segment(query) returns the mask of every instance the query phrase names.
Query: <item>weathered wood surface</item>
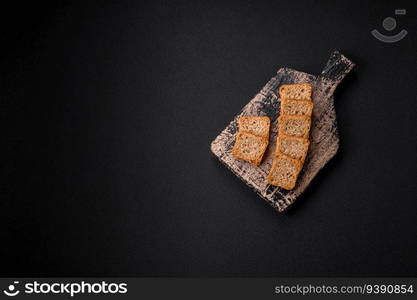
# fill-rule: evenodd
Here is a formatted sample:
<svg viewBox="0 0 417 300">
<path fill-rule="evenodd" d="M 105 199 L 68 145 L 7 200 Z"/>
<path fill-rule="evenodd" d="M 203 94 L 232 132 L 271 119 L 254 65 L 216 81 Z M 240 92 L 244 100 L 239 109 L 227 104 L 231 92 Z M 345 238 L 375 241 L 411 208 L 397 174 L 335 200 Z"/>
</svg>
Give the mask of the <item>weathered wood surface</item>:
<svg viewBox="0 0 417 300">
<path fill-rule="evenodd" d="M 325 68 L 319 76 L 312 75 L 287 68 L 280 68 L 277 73 L 262 89 L 240 112 L 233 120 L 215 139 L 211 145 L 211 150 L 218 159 L 222 162 L 234 173 L 277 210 L 283 212 L 303 193 L 316 175 L 337 152 L 339 145 L 339 140 L 334 103 L 333 93 L 337 86 L 355 65 L 336 50 L 331 56 Z M 300 82 L 308 82 L 314 87 L 312 98 L 314 105 L 310 138 L 311 142 L 305 162 L 294 189 L 290 191 L 267 184 L 266 177 L 271 167 L 276 144 L 277 130 L 277 120 L 279 115 L 280 101 L 278 89 L 282 84 L 302 83 Z M 260 166 L 254 166 L 246 162 L 233 157 L 232 151 L 237 130 L 237 118 L 244 116 L 268 116 L 271 120 L 270 143 Z"/>
</svg>

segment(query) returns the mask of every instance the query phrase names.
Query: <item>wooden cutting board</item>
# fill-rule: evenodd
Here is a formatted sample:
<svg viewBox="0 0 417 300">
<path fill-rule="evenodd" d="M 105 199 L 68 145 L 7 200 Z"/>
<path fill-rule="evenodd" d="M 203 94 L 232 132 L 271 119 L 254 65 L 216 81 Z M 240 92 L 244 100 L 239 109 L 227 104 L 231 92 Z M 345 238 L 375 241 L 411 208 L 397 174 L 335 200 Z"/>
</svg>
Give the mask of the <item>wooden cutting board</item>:
<svg viewBox="0 0 417 300">
<path fill-rule="evenodd" d="M 288 68 L 280 68 L 277 73 L 261 90 L 235 117 L 231 122 L 215 139 L 211 144 L 211 150 L 218 159 L 227 166 L 230 170 L 277 210 L 283 212 L 302 194 L 317 174 L 336 153 L 339 146 L 339 140 L 333 94 L 337 86 L 352 69 L 355 64 L 336 50 L 331 56 L 321 74 L 316 76 Z M 271 167 L 276 144 L 278 119 L 280 108 L 280 101 L 278 89 L 283 84 L 303 83 L 308 81 L 313 87 L 313 93 L 312 98 L 314 105 L 310 138 L 311 142 L 305 162 L 294 189 L 290 191 L 271 185 L 267 184 L 266 178 Z M 238 129 L 236 120 L 241 116 L 268 116 L 271 120 L 271 128 L 269 145 L 262 162 L 258 167 L 244 161 L 234 158 L 232 151 Z"/>
</svg>

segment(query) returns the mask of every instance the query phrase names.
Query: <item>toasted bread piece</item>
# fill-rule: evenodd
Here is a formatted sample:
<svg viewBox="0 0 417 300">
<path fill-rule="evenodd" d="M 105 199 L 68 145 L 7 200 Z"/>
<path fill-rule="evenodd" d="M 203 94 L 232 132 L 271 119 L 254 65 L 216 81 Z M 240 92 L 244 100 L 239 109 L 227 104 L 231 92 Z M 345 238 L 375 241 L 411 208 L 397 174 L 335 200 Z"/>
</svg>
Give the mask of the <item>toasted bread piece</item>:
<svg viewBox="0 0 417 300">
<path fill-rule="evenodd" d="M 298 161 L 280 153 L 274 160 L 269 174 L 267 178 L 268 183 L 277 186 L 281 187 L 285 189 L 290 190 L 294 188 L 296 183 L 297 177 L 302 167 L 301 163 Z"/>
<path fill-rule="evenodd" d="M 283 99 L 306 100 L 312 99 L 311 98 L 312 91 L 312 87 L 310 84 L 306 83 L 302 83 L 298 84 L 282 85 L 279 89 L 280 98 Z"/>
<path fill-rule="evenodd" d="M 238 119 L 239 132 L 246 132 L 259 136 L 267 138 L 269 137 L 270 124 L 270 120 L 269 117 L 265 116 L 262 117 L 258 116 L 243 116 Z"/>
<path fill-rule="evenodd" d="M 233 148 L 232 153 L 236 158 L 244 160 L 251 163 L 255 165 L 259 165 L 262 160 L 263 156 L 268 145 L 268 138 L 262 137 L 257 136 L 247 132 L 238 132 L 236 136 L 236 140 Z"/>
<path fill-rule="evenodd" d="M 309 139 L 304 138 L 289 136 L 281 135 L 283 136 L 278 136 L 277 140 L 276 155 L 283 154 L 292 158 L 298 160 L 303 163 L 307 154 L 309 145 Z"/>
<path fill-rule="evenodd" d="M 299 137 L 308 138 L 311 125 L 311 119 L 309 116 L 289 115 L 281 115 L 278 119 L 278 125 L 279 135 L 283 135 Z"/>
<path fill-rule="evenodd" d="M 281 101 L 281 105 L 280 112 L 281 110 L 281 115 L 302 115 L 311 116 L 313 108 L 313 102 L 309 100 L 300 100 L 286 99 L 282 99 Z"/>
</svg>

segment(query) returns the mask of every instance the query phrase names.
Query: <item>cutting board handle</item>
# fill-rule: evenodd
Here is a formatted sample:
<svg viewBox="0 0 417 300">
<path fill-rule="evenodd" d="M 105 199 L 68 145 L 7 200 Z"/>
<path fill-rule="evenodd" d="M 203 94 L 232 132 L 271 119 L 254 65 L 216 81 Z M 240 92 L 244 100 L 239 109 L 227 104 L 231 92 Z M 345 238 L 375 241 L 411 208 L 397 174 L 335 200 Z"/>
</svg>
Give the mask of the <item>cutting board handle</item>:
<svg viewBox="0 0 417 300">
<path fill-rule="evenodd" d="M 347 74 L 352 70 L 355 65 L 354 63 L 338 51 L 333 51 L 325 67 L 319 77 L 326 81 L 331 81 L 333 89 L 334 90 Z"/>
</svg>

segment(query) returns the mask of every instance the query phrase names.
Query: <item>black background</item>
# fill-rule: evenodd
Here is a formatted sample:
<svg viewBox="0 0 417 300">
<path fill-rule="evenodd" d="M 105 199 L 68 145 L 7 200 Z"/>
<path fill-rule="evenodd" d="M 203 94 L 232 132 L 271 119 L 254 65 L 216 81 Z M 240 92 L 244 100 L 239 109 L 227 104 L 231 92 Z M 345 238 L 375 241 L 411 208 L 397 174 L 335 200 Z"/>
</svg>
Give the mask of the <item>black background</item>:
<svg viewBox="0 0 417 300">
<path fill-rule="evenodd" d="M 417 61 L 416 1 L 250 1 L 246 2 L 144 1 L 97 2 L 83 1 L 26 6 L 2 7 L 1 62 L 2 177 L 0 209 L 1 259 L 0 276 L 415 276 L 417 270 L 416 97 Z M 278 214 L 217 161 L 209 150 L 210 143 L 235 115 L 281 67 L 286 66 L 314 74 L 320 73 L 330 54 L 335 48 L 357 63 L 355 71 L 346 78 L 335 94 L 341 142 L 340 151 L 314 181 L 305 194 L 286 215 Z M 386 45 L 373 38 L 369 32 L 375 28 L 386 34 L 381 21 L 388 16 L 395 17 L 398 25 L 394 33 L 404 28 L 410 32 L 403 41 Z M 407 8 L 407 16 L 394 16 L 395 8 Z"/>
</svg>

